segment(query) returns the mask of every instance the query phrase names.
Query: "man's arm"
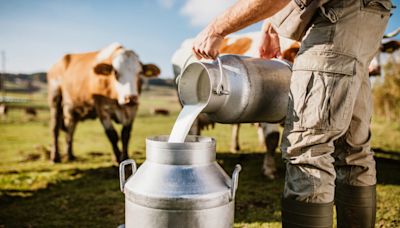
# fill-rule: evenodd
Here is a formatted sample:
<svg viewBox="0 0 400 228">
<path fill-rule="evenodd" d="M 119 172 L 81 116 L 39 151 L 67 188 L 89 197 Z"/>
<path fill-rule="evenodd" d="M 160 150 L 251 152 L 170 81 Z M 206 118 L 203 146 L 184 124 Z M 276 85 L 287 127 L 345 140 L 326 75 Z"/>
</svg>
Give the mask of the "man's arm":
<svg viewBox="0 0 400 228">
<path fill-rule="evenodd" d="M 259 21 L 272 16 L 286 5 L 291 0 L 240 0 L 227 10 L 220 16 L 213 20 L 213 22 L 206 27 L 196 38 L 193 45 L 193 51 L 198 59 L 205 58 L 210 59 L 214 59 L 219 55 L 218 51 L 223 39 L 226 35 L 230 34 L 248 26 Z"/>
</svg>

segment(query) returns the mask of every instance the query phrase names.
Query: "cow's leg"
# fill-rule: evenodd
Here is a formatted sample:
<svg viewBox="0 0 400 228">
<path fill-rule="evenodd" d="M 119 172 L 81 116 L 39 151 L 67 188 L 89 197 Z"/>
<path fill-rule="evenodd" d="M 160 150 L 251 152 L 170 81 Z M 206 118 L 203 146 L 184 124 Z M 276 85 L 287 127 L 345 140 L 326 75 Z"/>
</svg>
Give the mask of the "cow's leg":
<svg viewBox="0 0 400 228">
<path fill-rule="evenodd" d="M 230 151 L 234 153 L 238 151 L 240 151 L 239 140 L 239 134 L 240 124 L 233 124 L 232 127 L 231 144 L 231 146 Z"/>
<path fill-rule="evenodd" d="M 193 123 L 190 129 L 188 134 L 191 135 L 201 135 L 201 130 L 199 124 L 200 124 L 199 121 L 200 121 L 198 117 L 197 117 Z"/>
<path fill-rule="evenodd" d="M 127 125 L 125 125 L 123 126 L 121 134 L 122 146 L 122 152 L 121 156 L 120 161 L 124 161 L 124 160 L 128 159 L 128 146 L 130 138 L 132 127 L 133 124 L 131 123 Z"/>
<path fill-rule="evenodd" d="M 265 138 L 264 130 L 263 125 L 262 123 L 257 123 L 257 132 L 259 147 L 263 149 L 262 150 L 266 149 Z"/>
<path fill-rule="evenodd" d="M 118 147 L 118 142 L 119 138 L 117 133 L 112 124 L 112 122 L 110 116 L 106 115 L 100 115 L 100 120 L 102 124 L 106 134 L 108 138 L 112 145 L 113 151 L 115 156 L 115 160 L 119 163 L 121 162 L 120 157 L 121 159 L 121 153 Z"/>
<path fill-rule="evenodd" d="M 66 149 L 69 162 L 75 160 L 75 156 L 73 154 L 73 135 L 76 127 L 77 121 L 76 117 L 74 116 L 74 112 L 72 107 L 69 103 L 65 103 L 63 107 L 63 130 L 65 131 L 66 135 Z"/>
<path fill-rule="evenodd" d="M 59 151 L 58 141 L 59 131 L 62 124 L 61 124 L 63 116 L 62 115 L 61 103 L 62 98 L 60 94 L 51 98 L 50 99 L 50 126 L 53 139 L 53 143 L 50 157 L 53 162 L 57 163 L 61 162 L 61 159 Z"/>
<path fill-rule="evenodd" d="M 279 133 L 277 124 L 268 124 L 264 123 L 260 126 L 262 126 L 265 137 L 266 153 L 264 157 L 264 160 L 262 170 L 264 175 L 270 179 L 275 179 L 276 175 L 276 170 L 277 172 L 274 156 L 275 156 L 275 152 L 278 146 L 279 142 Z"/>
<path fill-rule="evenodd" d="M 56 163 L 60 162 L 61 160 L 59 152 L 58 139 L 60 127 L 60 123 L 58 120 L 58 112 L 56 107 L 50 107 L 50 115 L 51 113 L 50 122 L 50 126 L 53 139 L 53 143 L 51 151 L 51 160 Z"/>
<path fill-rule="evenodd" d="M 76 128 L 77 120 L 74 118 L 65 118 L 64 123 L 65 123 L 66 143 L 66 149 L 69 162 L 70 161 L 72 161 L 76 159 L 74 155 L 73 154 L 73 138 L 74 132 Z"/>
</svg>

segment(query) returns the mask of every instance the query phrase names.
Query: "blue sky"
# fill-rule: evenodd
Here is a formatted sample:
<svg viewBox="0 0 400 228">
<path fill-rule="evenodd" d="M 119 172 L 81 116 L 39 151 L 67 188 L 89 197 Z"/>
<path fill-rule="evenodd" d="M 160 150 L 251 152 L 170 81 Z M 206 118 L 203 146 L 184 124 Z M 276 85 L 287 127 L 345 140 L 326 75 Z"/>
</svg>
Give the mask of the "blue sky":
<svg viewBox="0 0 400 228">
<path fill-rule="evenodd" d="M 143 62 L 154 62 L 161 67 L 163 76 L 172 76 L 170 61 L 172 55 L 184 39 L 193 37 L 216 15 L 236 1 L 234 0 L 120 0 L 116 1 L 92 0 L 0 0 L 0 49 L 6 53 L 6 71 L 16 73 L 30 73 L 40 71 L 45 71 L 65 53 L 82 52 L 96 50 L 116 41 L 137 52 Z M 386 31 L 391 31 L 400 26 L 400 10 L 396 8 Z M 244 31 L 256 31 L 261 26 L 257 24 Z M 395 5 L 400 6 L 400 0 L 394 0 Z"/>
</svg>

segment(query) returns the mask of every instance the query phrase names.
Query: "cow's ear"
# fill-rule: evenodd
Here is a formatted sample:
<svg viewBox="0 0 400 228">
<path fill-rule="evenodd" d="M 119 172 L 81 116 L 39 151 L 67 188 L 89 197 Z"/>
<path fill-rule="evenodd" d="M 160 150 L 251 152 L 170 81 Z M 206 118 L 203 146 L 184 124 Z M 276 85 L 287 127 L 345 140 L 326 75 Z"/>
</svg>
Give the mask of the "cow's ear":
<svg viewBox="0 0 400 228">
<path fill-rule="evenodd" d="M 99 75 L 103 75 L 106 76 L 110 75 L 113 71 L 113 66 L 110 64 L 102 63 L 97 64 L 94 68 L 94 72 Z"/>
<path fill-rule="evenodd" d="M 157 77 L 160 73 L 161 72 L 159 68 L 160 67 L 158 67 L 154 64 L 142 64 L 143 71 L 143 75 L 146 77 Z"/>
</svg>

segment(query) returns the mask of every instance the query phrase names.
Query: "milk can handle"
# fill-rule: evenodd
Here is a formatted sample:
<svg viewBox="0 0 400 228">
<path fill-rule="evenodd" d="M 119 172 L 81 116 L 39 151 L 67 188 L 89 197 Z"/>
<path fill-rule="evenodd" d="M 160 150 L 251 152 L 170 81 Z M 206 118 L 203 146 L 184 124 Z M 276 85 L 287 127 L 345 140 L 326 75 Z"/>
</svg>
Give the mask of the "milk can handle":
<svg viewBox="0 0 400 228">
<path fill-rule="evenodd" d="M 222 86 L 224 76 L 222 64 L 220 57 L 218 55 L 217 60 L 219 66 L 220 76 L 219 82 L 215 91 L 216 94 L 219 95 L 229 95 L 229 91 L 225 90 L 224 91 L 223 84 Z"/>
<path fill-rule="evenodd" d="M 126 182 L 125 175 L 125 166 L 131 164 L 132 168 L 132 175 L 134 175 L 137 169 L 137 167 L 135 161 L 131 159 L 127 159 L 127 160 L 122 161 L 119 166 L 119 170 L 120 184 L 120 189 L 124 194 L 124 187 Z"/>
<path fill-rule="evenodd" d="M 238 187 L 239 177 L 239 172 L 240 172 L 242 168 L 240 164 L 237 164 L 232 174 L 231 185 L 231 195 L 230 200 L 231 200 L 235 199 L 236 191 Z"/>
</svg>

